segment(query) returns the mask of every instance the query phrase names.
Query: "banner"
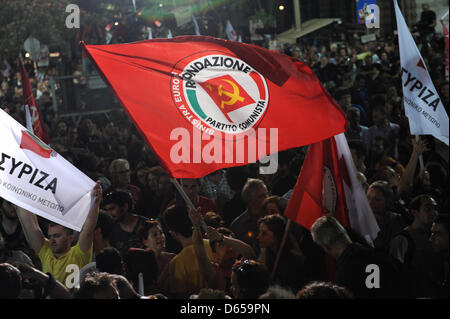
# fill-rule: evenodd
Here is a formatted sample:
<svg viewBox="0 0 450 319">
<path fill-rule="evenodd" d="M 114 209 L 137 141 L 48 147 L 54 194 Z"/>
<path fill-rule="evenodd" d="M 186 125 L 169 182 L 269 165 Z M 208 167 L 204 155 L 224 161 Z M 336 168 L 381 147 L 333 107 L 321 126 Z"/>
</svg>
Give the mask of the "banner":
<svg viewBox="0 0 450 319">
<path fill-rule="evenodd" d="M 16 205 L 40 216 L 69 228 L 80 231 L 91 207 L 94 202 L 92 191 L 95 184 L 92 180 L 40 140 L 32 133 L 16 121 L 4 111 L 0 109 L 0 196 Z"/>
<path fill-rule="evenodd" d="M 442 102 L 436 90 L 423 60 L 412 36 L 404 19 L 396 0 L 394 0 L 394 4 L 397 21 L 400 57 L 402 72 L 403 96 L 405 112 L 409 120 L 410 130 L 411 134 L 422 135 L 432 135 L 447 145 L 449 145 L 449 119 Z"/>
</svg>

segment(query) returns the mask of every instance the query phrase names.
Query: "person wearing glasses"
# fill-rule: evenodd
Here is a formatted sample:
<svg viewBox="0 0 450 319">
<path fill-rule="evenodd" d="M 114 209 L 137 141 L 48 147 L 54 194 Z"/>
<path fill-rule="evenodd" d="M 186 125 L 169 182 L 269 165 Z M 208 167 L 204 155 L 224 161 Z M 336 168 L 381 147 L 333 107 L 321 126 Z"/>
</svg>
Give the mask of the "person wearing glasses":
<svg viewBox="0 0 450 319">
<path fill-rule="evenodd" d="M 120 158 L 112 161 L 109 167 L 109 171 L 111 180 L 111 186 L 104 193 L 109 193 L 114 191 L 119 190 L 125 191 L 131 193 L 134 207 L 139 214 L 141 210 L 142 193 L 141 189 L 137 186 L 131 184 L 131 176 L 130 165 L 127 159 Z"/>
</svg>

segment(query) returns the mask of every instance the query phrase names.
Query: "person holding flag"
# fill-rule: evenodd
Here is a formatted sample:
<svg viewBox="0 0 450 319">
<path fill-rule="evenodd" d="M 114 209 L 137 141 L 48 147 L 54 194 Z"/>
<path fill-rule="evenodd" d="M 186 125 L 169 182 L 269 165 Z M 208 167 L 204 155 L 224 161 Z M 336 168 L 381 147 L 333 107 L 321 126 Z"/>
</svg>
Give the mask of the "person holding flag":
<svg viewBox="0 0 450 319">
<path fill-rule="evenodd" d="M 48 228 L 48 238 L 45 237 L 38 223 L 37 216 L 29 211 L 19 207 L 18 210 L 18 215 L 24 231 L 28 243 L 41 260 L 43 272 L 50 274 L 57 280 L 66 285 L 69 289 L 75 287 L 78 283 L 79 270 L 92 260 L 94 230 L 96 225 L 99 212 L 99 208 L 102 197 L 102 190 L 99 182 L 97 182 L 93 190 L 95 198 L 94 204 L 90 210 L 75 246 L 71 246 L 74 236 L 73 230 L 50 221 Z M 74 272 L 74 276 L 68 277 Z"/>
</svg>

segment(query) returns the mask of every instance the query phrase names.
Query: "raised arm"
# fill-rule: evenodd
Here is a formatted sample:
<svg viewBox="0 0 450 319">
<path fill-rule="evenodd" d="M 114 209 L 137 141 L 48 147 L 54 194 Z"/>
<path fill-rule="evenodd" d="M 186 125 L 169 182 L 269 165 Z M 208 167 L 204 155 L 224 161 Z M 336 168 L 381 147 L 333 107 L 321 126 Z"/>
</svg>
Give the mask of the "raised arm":
<svg viewBox="0 0 450 319">
<path fill-rule="evenodd" d="M 424 152 L 429 150 L 427 147 L 426 142 L 422 140 L 417 141 L 413 139 L 412 144 L 413 142 L 413 150 L 410 158 L 403 174 L 400 179 L 398 190 L 398 195 L 408 192 L 413 184 L 417 163 L 421 154 Z"/>
<path fill-rule="evenodd" d="M 18 206 L 17 213 L 18 216 L 27 241 L 29 245 L 37 255 L 38 255 L 45 241 L 45 237 L 38 223 L 37 216 L 34 214 Z"/>
<path fill-rule="evenodd" d="M 203 239 L 201 233 L 201 226 L 202 218 L 200 212 L 189 209 L 189 217 L 193 225 L 193 229 L 192 240 L 195 252 L 199 266 L 199 268 L 204 278 L 210 287 L 212 282 L 214 274 L 214 270 L 208 257 L 205 249 Z"/>
<path fill-rule="evenodd" d="M 214 241 L 223 242 L 227 246 L 232 249 L 239 254 L 246 258 L 251 259 L 255 259 L 256 257 L 255 253 L 252 247 L 241 240 L 226 236 L 219 233 L 216 229 L 212 227 L 208 227 L 207 236 L 210 241 Z"/>
<path fill-rule="evenodd" d="M 95 201 L 87 217 L 79 236 L 79 246 L 82 251 L 87 252 L 90 248 L 93 242 L 94 231 L 97 221 L 99 212 L 99 208 L 102 197 L 102 193 L 101 182 L 97 181 L 95 186 L 93 190 L 95 198 Z"/>
</svg>

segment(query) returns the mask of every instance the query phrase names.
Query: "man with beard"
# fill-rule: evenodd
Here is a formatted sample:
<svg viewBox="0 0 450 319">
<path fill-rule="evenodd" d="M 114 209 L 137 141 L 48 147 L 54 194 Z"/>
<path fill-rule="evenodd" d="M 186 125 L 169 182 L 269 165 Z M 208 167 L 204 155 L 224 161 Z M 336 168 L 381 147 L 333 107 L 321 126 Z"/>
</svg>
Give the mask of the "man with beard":
<svg viewBox="0 0 450 319">
<path fill-rule="evenodd" d="M 119 250 L 122 256 L 124 256 L 130 247 L 140 247 L 140 242 L 137 233 L 139 226 L 147 219 L 143 217 L 132 213 L 133 209 L 133 201 L 130 193 L 123 191 L 115 191 L 106 195 L 103 202 L 103 209 L 111 216 L 114 221 L 114 225 L 109 240 L 111 245 Z"/>
</svg>

